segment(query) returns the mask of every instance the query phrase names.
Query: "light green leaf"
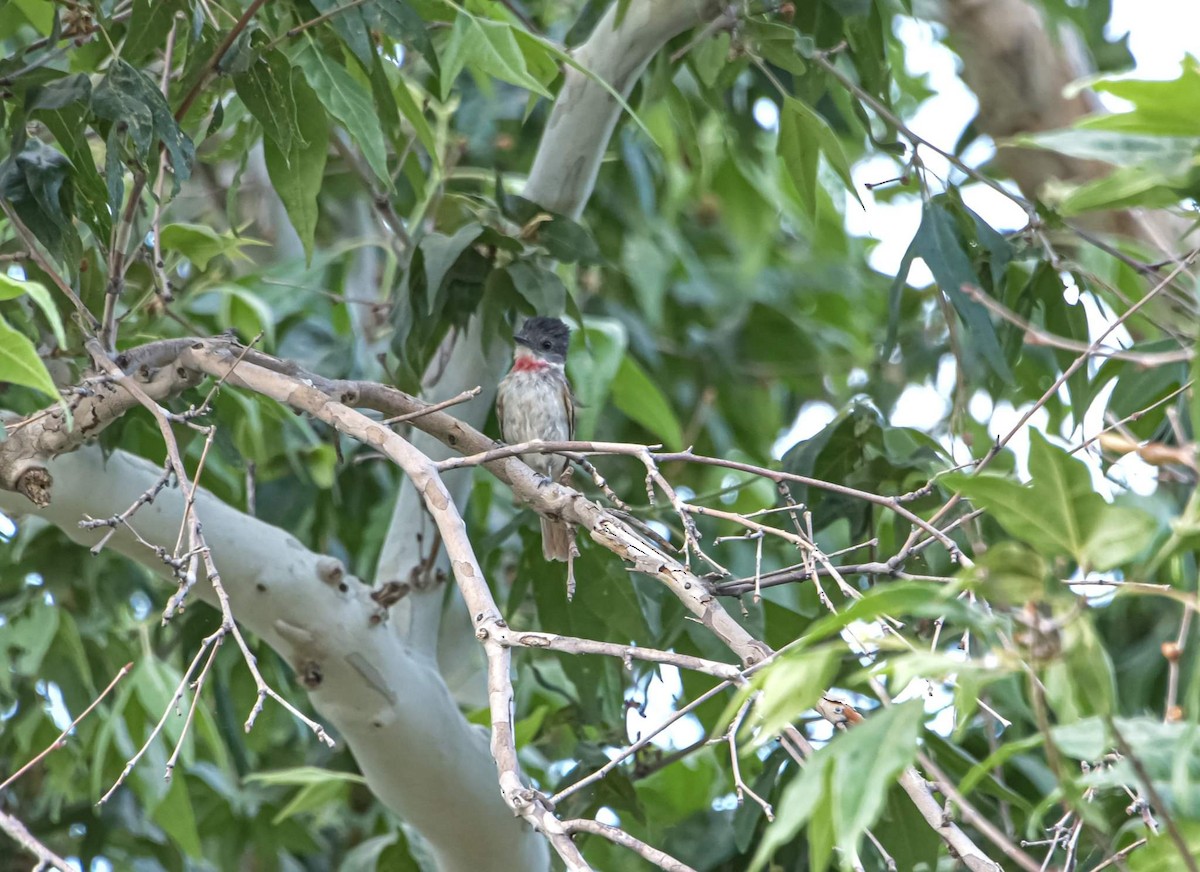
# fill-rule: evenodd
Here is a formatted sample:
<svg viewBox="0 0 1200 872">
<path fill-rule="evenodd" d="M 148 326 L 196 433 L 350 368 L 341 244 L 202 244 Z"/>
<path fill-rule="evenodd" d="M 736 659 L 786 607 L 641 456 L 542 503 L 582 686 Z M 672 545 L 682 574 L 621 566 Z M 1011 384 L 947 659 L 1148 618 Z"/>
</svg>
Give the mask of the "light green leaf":
<svg viewBox="0 0 1200 872">
<path fill-rule="evenodd" d="M 277 826 L 292 817 L 321 809 L 344 800 L 348 785 L 341 781 L 327 781 L 325 782 L 308 784 L 300 789 L 296 794 L 272 819 L 272 825 Z"/>
<path fill-rule="evenodd" d="M 362 776 L 354 773 L 322 769 L 318 767 L 305 766 L 291 769 L 248 775 L 245 780 L 271 786 L 300 786 L 301 790 L 274 816 L 272 823 L 276 826 L 291 817 L 321 809 L 341 799 L 351 784 L 366 784 Z"/>
<path fill-rule="evenodd" d="M 829 749 L 842 737 L 838 735 L 832 743 L 821 749 L 809 759 L 804 767 L 786 786 L 775 804 L 776 819 L 767 826 L 747 872 L 757 872 L 765 866 L 777 849 L 789 843 L 812 816 L 818 805 L 828 802 L 827 792 L 830 787 L 825 775 L 832 770 L 833 756 Z"/>
<path fill-rule="evenodd" d="M 433 131 L 420 106 L 411 92 L 407 80 L 402 78 L 399 84 L 391 90 L 399 110 L 412 127 L 417 138 L 432 161 L 436 162 L 440 161 L 440 155 Z"/>
<path fill-rule="evenodd" d="M 31 24 L 44 36 L 48 36 L 52 33 L 55 6 L 51 0 L 14 0 L 14 4 Z"/>
<path fill-rule="evenodd" d="M 386 147 L 378 113 L 366 88 L 353 78 L 345 68 L 328 57 L 310 40 L 295 57 L 308 82 L 328 111 L 359 145 L 367 162 L 378 179 L 387 189 L 392 187 L 387 161 Z"/>
<path fill-rule="evenodd" d="M 924 703 L 921 698 L 874 712 L 831 744 L 837 745 L 835 769 L 831 776 L 833 791 L 833 819 L 838 845 L 845 854 L 855 849 L 864 832 L 873 824 L 883 807 L 888 789 L 898 774 L 912 763 L 918 750 L 918 739 L 924 723 Z"/>
<path fill-rule="evenodd" d="M 549 99 L 553 96 L 543 84 L 530 74 L 524 55 L 518 45 L 511 26 L 505 23 L 472 18 L 472 32 L 476 34 L 469 43 L 468 63 L 493 76 Z"/>
<path fill-rule="evenodd" d="M 1067 129 L 1020 135 L 1012 140 L 1012 144 L 1049 150 L 1084 160 L 1098 160 L 1118 166 L 1144 165 L 1168 173 L 1182 172 L 1190 167 L 1200 147 L 1200 137 L 1170 137 L 1091 129 Z"/>
<path fill-rule="evenodd" d="M 1116 209 L 1137 206 L 1149 208 L 1161 208 L 1175 205 L 1185 196 L 1188 184 L 1187 176 L 1171 176 L 1151 167 L 1134 166 L 1120 168 L 1102 178 L 1079 185 L 1056 183 L 1046 186 L 1045 200 L 1061 214 L 1068 217 L 1091 211 Z"/>
<path fill-rule="evenodd" d="M 231 233 L 219 234 L 208 226 L 188 223 L 177 223 L 168 225 L 162 228 L 159 241 L 162 249 L 180 253 L 200 270 L 205 270 L 212 259 L 218 256 L 225 256 L 231 260 L 235 258 L 248 259 L 241 251 L 243 247 L 268 245 L 266 241 L 236 236 Z"/>
<path fill-rule="evenodd" d="M 656 435 L 669 450 L 680 450 L 683 446 L 682 428 L 666 397 L 652 381 L 636 361 L 627 355 L 622 361 L 612 385 L 612 398 L 615 405 L 626 415 Z"/>
<path fill-rule="evenodd" d="M 815 214 L 817 206 L 817 158 L 822 152 L 849 192 L 861 202 L 854 185 L 847 158 L 836 135 L 823 118 L 801 101 L 786 96 L 781 114 L 777 150 L 811 216 Z"/>
<path fill-rule="evenodd" d="M 576 416 L 576 438 L 587 440 L 594 438 L 596 425 L 626 350 L 627 336 L 623 324 L 614 318 L 587 318 L 581 330 L 572 331 L 571 343 L 566 370 L 578 401 Z"/>
<path fill-rule="evenodd" d="M 1068 683 L 1068 689 L 1074 697 L 1074 710 L 1084 717 L 1094 715 L 1111 716 L 1115 711 L 1117 693 L 1114 664 L 1089 618 L 1081 617 L 1067 623 L 1062 632 L 1063 658 L 1071 679 Z M 1060 710 L 1059 714 L 1060 720 L 1067 720 Z"/>
<path fill-rule="evenodd" d="M 903 616 L 941 618 L 978 629 L 986 627 L 991 621 L 984 613 L 957 598 L 957 592 L 947 585 L 922 582 L 897 582 L 874 587 L 851 605 L 812 624 L 803 638 L 806 643 L 812 643 L 835 634 L 856 621 L 869 621 L 885 614 L 899 618 Z"/>
<path fill-rule="evenodd" d="M 311 766 L 302 766 L 283 770 L 251 773 L 245 776 L 244 781 L 272 786 L 305 786 L 333 781 L 357 784 L 366 784 L 366 778 L 356 773 L 327 769 Z"/>
<path fill-rule="evenodd" d="M 0 300 L 10 300 L 26 293 L 45 315 L 60 348 L 64 348 L 66 344 L 65 334 L 61 317 L 49 291 L 45 286 L 38 282 L 17 280 L 0 272 Z"/>
<path fill-rule="evenodd" d="M 744 722 L 743 731 L 748 734 L 752 727 L 758 730 L 751 747 L 759 747 L 775 738 L 787 726 L 816 704 L 835 675 L 840 661 L 839 651 L 832 646 L 809 650 L 793 650 L 786 652 L 754 676 L 752 686 L 762 691 L 754 707 L 751 717 Z M 742 740 L 749 739 L 749 735 L 744 735 Z"/>
<path fill-rule="evenodd" d="M 995 476 L 972 476 L 956 473 L 943 477 L 944 482 L 980 507 L 987 509 L 1010 534 L 1032 545 L 1046 556 L 1067 555 L 1089 569 L 1104 570 L 1128 561 L 1148 545 L 1156 529 L 1153 517 L 1134 509 L 1109 505 L 1092 488 L 1090 474 L 1083 463 L 1049 442 L 1038 430 L 1032 432 L 1029 464 L 1031 484 L 1025 485 Z"/>
<path fill-rule="evenodd" d="M 1080 127 L 1166 136 L 1200 136 L 1200 115 L 1181 108 L 1200 106 L 1200 59 L 1186 55 L 1179 78 L 1168 81 L 1153 81 L 1117 78 L 1099 78 L 1091 80 L 1089 84 L 1093 90 L 1109 93 L 1134 104 L 1135 109 L 1131 112 L 1093 116 L 1080 123 Z"/>
<path fill-rule="evenodd" d="M 38 355 L 33 343 L 25 336 L 13 328 L 0 315 L 0 380 L 33 388 L 57 400 L 61 398 L 48 371 Z"/>
<path fill-rule="evenodd" d="M 854 851 L 864 833 L 875 821 L 882 810 L 892 782 L 915 758 L 924 721 L 923 701 L 919 699 L 875 711 L 853 728 L 837 733 L 831 742 L 812 756 L 802 771 L 787 785 L 776 805 L 777 819 L 768 825 L 750 868 L 751 872 L 761 869 L 770 859 L 775 850 L 791 841 L 802 826 L 812 820 L 818 831 L 815 837 L 819 847 L 832 836 L 844 855 Z M 831 821 L 819 821 L 817 811 L 826 808 L 831 810 Z"/>
</svg>

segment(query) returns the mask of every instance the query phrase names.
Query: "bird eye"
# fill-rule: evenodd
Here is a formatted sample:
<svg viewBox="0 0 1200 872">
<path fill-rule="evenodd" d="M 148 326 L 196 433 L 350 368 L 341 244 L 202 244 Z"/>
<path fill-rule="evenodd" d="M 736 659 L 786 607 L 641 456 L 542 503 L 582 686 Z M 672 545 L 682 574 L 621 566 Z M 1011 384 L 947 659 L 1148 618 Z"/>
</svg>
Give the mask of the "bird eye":
<svg viewBox="0 0 1200 872">
<path fill-rule="evenodd" d="M 552 343 L 549 340 L 543 341 L 541 345 L 543 349 L 549 351 L 552 347 Z"/>
</svg>

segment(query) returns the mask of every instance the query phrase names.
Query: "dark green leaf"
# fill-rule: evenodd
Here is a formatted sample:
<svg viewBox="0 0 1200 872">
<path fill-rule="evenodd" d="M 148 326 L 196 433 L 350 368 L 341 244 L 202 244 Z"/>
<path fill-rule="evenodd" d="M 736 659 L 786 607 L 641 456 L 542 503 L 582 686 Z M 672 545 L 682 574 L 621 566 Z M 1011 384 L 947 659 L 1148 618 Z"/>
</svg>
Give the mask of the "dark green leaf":
<svg viewBox="0 0 1200 872">
<path fill-rule="evenodd" d="M 157 139 L 162 142 L 168 153 L 173 171 L 172 194 L 177 193 L 181 182 L 189 179 L 195 154 L 192 141 L 182 132 L 161 92 L 145 75 L 121 60 L 116 60 L 109 69 L 108 73 L 92 94 L 92 106 L 97 116 L 108 120 L 117 128 L 127 130 L 140 161 L 147 161 L 151 144 Z"/>
<path fill-rule="evenodd" d="M 245 74 L 235 79 L 239 96 L 264 129 L 264 153 L 269 176 L 304 247 L 307 260 L 311 262 L 318 211 L 318 199 L 327 156 L 329 129 L 328 117 L 320 101 L 299 70 L 293 68 L 281 54 L 272 51 L 266 55 Z"/>
<path fill-rule="evenodd" d="M 930 202 L 924 208 L 921 224 L 912 244 L 915 251 L 926 263 L 942 291 L 946 294 L 968 329 L 972 342 L 997 375 L 1011 381 L 1012 376 L 999 344 L 994 327 L 985 308 L 979 303 L 969 298 L 963 290 L 964 286 L 980 288 L 980 281 L 963 246 L 953 217 L 938 204 Z"/>
<path fill-rule="evenodd" d="M 368 164 L 380 182 L 387 188 L 391 187 L 384 136 L 379 123 L 379 116 L 366 89 L 342 66 L 328 57 L 310 40 L 296 56 L 297 63 L 325 107 L 359 145 Z"/>
<path fill-rule="evenodd" d="M 440 74 L 439 63 L 424 20 L 405 0 L 375 0 L 364 7 L 364 13 L 371 26 L 381 30 L 397 41 L 406 45 L 419 53 L 432 70 L 436 79 Z"/>
<path fill-rule="evenodd" d="M 657 436 L 668 450 L 680 450 L 683 446 L 682 428 L 666 397 L 634 359 L 626 354 L 612 383 L 612 398 L 615 405 L 626 415 Z"/>
</svg>

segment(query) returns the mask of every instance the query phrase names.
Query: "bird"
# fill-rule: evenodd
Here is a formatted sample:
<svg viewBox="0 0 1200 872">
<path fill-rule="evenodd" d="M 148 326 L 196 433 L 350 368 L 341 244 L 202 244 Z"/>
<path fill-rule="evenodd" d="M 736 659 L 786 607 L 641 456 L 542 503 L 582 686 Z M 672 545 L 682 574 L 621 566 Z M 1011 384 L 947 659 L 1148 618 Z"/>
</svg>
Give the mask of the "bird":
<svg viewBox="0 0 1200 872">
<path fill-rule="evenodd" d="M 499 384 L 496 405 L 502 436 L 507 444 L 516 444 L 533 440 L 566 441 L 573 439 L 575 427 L 575 399 L 564 369 L 571 330 L 559 318 L 539 316 L 528 318 L 514 336 L 514 360 L 510 371 Z M 572 528 L 564 521 L 541 516 L 543 555 L 546 560 L 568 561 L 576 552 Z M 534 470 L 553 482 L 559 480 L 568 466 L 566 458 L 553 454 L 525 454 L 521 459 Z"/>
</svg>

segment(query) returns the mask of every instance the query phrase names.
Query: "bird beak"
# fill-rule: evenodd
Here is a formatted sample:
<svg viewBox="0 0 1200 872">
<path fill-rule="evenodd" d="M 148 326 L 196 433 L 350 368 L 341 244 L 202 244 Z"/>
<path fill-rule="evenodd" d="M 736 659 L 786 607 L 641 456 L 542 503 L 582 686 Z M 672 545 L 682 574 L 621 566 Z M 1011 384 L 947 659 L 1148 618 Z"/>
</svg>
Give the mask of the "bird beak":
<svg viewBox="0 0 1200 872">
<path fill-rule="evenodd" d="M 529 342 L 522 334 L 518 333 L 519 334 L 514 334 L 514 341 L 516 344 L 524 346 L 528 348 L 531 347 Z"/>
</svg>

